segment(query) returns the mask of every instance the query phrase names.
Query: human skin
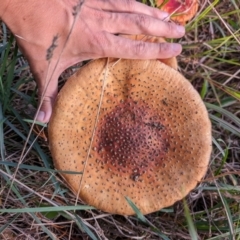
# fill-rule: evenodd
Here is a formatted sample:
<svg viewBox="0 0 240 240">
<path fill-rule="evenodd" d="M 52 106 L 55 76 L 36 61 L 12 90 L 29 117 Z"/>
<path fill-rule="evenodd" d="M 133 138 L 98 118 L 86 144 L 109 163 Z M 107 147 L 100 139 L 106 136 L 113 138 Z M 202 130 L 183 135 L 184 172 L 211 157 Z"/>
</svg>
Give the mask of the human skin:
<svg viewBox="0 0 240 240">
<path fill-rule="evenodd" d="M 152 43 L 132 40 L 122 37 L 121 34 L 141 34 L 171 38 L 179 38 L 183 36 L 185 32 L 183 27 L 167 21 L 167 13 L 132 0 L 86 0 L 84 1 L 76 0 L 1 0 L 0 18 L 5 22 L 15 36 L 18 45 L 21 51 L 27 59 L 34 77 L 38 85 L 39 103 L 40 107 L 36 119 L 41 122 L 48 122 L 52 113 L 52 109 L 57 93 L 58 78 L 63 71 L 76 63 L 86 60 L 107 57 L 138 59 L 144 59 L 169 58 L 179 55 L 182 49 L 180 44 L 172 43 Z M 47 52 L 53 55 L 47 60 Z M 79 11 L 73 9 L 78 5 Z M 54 36 L 56 41 L 53 42 Z M 54 45 L 55 47 L 49 48 Z"/>
</svg>

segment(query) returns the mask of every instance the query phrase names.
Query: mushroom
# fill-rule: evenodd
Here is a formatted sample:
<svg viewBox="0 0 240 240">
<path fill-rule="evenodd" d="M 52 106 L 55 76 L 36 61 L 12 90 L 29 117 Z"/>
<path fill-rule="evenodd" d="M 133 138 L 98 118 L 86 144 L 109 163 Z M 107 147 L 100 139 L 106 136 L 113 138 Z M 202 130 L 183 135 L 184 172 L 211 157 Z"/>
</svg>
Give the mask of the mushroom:
<svg viewBox="0 0 240 240">
<path fill-rule="evenodd" d="M 142 60 L 110 59 L 105 58 L 92 61 L 83 67 L 67 81 L 58 96 L 49 125 L 49 144 L 55 166 L 58 170 L 77 172 L 82 174 L 61 173 L 73 192 L 85 202 L 103 211 L 114 214 L 129 215 L 135 214 L 124 197 L 131 199 L 144 215 L 169 206 L 186 196 L 201 180 L 207 171 L 211 150 L 211 126 L 206 109 L 198 93 L 189 82 L 177 71 L 157 60 Z"/>
<path fill-rule="evenodd" d="M 198 1 L 196 0 L 155 0 L 156 5 L 162 10 L 167 12 L 172 15 L 172 18 L 171 19 L 177 22 L 182 25 L 185 25 L 187 21 L 191 20 L 195 15 L 197 13 L 198 7 Z"/>
</svg>

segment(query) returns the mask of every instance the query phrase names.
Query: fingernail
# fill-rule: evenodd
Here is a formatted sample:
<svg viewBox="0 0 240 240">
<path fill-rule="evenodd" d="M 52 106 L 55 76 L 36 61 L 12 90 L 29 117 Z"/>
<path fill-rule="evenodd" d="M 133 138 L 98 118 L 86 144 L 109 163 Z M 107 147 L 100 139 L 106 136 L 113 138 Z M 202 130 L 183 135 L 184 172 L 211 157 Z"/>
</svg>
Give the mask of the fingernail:
<svg viewBox="0 0 240 240">
<path fill-rule="evenodd" d="M 169 13 L 165 12 L 162 12 L 161 15 L 162 19 L 165 20 L 168 18 L 169 18 Z"/>
<path fill-rule="evenodd" d="M 40 122 L 43 122 L 45 115 L 46 114 L 42 111 L 39 111 L 39 112 L 37 116 L 36 120 Z"/>
<path fill-rule="evenodd" d="M 182 46 L 181 45 L 176 43 L 172 43 L 171 46 L 172 44 L 172 48 L 174 52 L 181 53 L 182 49 Z"/>
<path fill-rule="evenodd" d="M 185 34 L 185 28 L 183 26 L 179 25 L 177 26 L 177 30 L 180 34 L 184 35 L 182 34 Z"/>
</svg>

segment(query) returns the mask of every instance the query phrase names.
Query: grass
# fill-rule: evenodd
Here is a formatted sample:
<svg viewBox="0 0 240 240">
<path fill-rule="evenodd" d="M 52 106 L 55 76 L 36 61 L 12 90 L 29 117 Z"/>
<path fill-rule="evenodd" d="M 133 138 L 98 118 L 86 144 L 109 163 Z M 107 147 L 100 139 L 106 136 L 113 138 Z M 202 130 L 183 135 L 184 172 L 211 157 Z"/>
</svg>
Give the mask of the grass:
<svg viewBox="0 0 240 240">
<path fill-rule="evenodd" d="M 183 53 L 178 57 L 180 71 L 194 86 L 199 92 L 209 112 L 209 116 L 212 122 L 213 148 L 210 165 L 206 176 L 196 189 L 189 194 L 184 201 L 177 202 L 172 206 L 144 217 L 128 198 L 129 204 L 136 210 L 136 216 L 126 217 L 107 214 L 83 205 L 80 200 L 75 207 L 75 197 L 68 189 L 54 169 L 47 142 L 33 131 L 28 138 L 31 125 L 31 120 L 37 107 L 36 88 L 27 63 L 17 48 L 14 39 L 3 23 L 1 26 L 2 32 L 0 36 L 0 151 L 1 155 L 0 166 L 0 239 L 7 239 L 207 239 L 211 240 L 234 239 L 240 239 L 240 108 L 240 17 L 240 0 L 222 1 L 216 0 L 211 2 L 203 1 L 197 17 L 187 25 L 187 33 L 185 37 L 179 40 L 183 46 Z M 22 156 L 21 165 L 18 164 L 20 156 Z M 64 79 L 66 73 L 61 76 Z"/>
</svg>

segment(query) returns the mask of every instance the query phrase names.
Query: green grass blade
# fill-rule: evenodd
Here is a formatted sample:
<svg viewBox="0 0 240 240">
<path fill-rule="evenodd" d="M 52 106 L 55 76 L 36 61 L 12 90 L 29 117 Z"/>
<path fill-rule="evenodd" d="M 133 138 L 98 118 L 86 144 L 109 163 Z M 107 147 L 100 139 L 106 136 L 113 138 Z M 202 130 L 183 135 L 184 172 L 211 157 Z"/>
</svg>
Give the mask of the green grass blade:
<svg viewBox="0 0 240 240">
<path fill-rule="evenodd" d="M 239 136 L 240 138 L 240 128 L 238 128 L 234 126 L 228 122 L 222 119 L 221 119 L 218 117 L 211 114 L 209 114 L 210 119 L 211 119 L 215 122 L 219 124 L 219 126 L 223 128 L 228 131 L 229 131 L 237 136 Z"/>
<path fill-rule="evenodd" d="M 125 198 L 130 206 L 134 211 L 139 220 L 140 220 L 144 223 L 148 223 L 148 222 L 147 220 L 135 204 L 127 197 L 125 197 Z"/>
<path fill-rule="evenodd" d="M 204 99 L 208 91 L 208 87 L 209 85 L 207 80 L 205 80 L 202 87 L 200 95 L 202 99 Z"/>
<path fill-rule="evenodd" d="M 76 223 L 80 228 L 81 229 L 86 233 L 87 233 L 89 237 L 93 240 L 98 240 L 98 239 L 90 229 L 82 220 L 78 215 L 75 215 L 77 221 L 76 222 Z"/>
<path fill-rule="evenodd" d="M 212 141 L 214 144 L 216 146 L 223 156 L 225 156 L 225 151 L 223 149 L 214 137 L 212 137 Z"/>
<path fill-rule="evenodd" d="M 227 117 L 236 124 L 240 127 L 240 119 L 235 115 L 228 111 L 223 108 L 213 104 L 207 103 L 205 103 L 206 107 L 209 109 L 211 109 L 217 112 L 222 114 L 223 115 Z"/>
<path fill-rule="evenodd" d="M 26 169 L 35 171 L 44 172 L 49 172 L 57 173 L 74 174 L 82 174 L 82 172 L 70 171 L 65 171 L 50 169 L 48 168 L 35 166 L 23 164 L 13 163 L 15 162 L 0 161 L 0 165 L 8 166 L 13 167 L 17 167 L 18 165 L 19 169 Z"/>
<path fill-rule="evenodd" d="M 234 233 L 233 225 L 232 216 L 230 209 L 226 200 L 224 196 L 222 196 L 221 192 L 218 190 L 219 195 L 222 201 L 225 211 L 227 215 L 227 217 L 229 228 L 229 234 L 230 240 L 235 240 Z"/>
<path fill-rule="evenodd" d="M 138 208 L 131 200 L 130 198 L 126 197 L 125 198 L 126 200 L 130 206 L 134 211 L 138 219 L 147 225 L 150 226 L 153 231 L 160 237 L 164 240 L 170 240 L 167 236 L 163 234 L 150 222 L 145 217 Z"/>
<path fill-rule="evenodd" d="M 4 160 L 5 158 L 5 152 L 4 154 L 5 150 L 4 141 L 4 137 L 3 124 L 5 120 L 3 116 L 2 107 L 1 101 L 0 103 L 0 149 L 1 159 Z"/>
<path fill-rule="evenodd" d="M 75 206 L 68 206 L 50 207 L 45 207 L 27 208 L 9 209 L 0 209 L 0 213 L 29 213 L 46 212 L 54 212 L 67 211 L 74 210 L 72 211 L 81 210 L 90 210 L 95 209 L 94 207 L 86 205 L 77 205 Z"/>
<path fill-rule="evenodd" d="M 188 225 L 189 233 L 191 237 L 192 240 L 198 240 L 198 237 L 194 224 L 190 214 L 190 212 L 185 199 L 183 200 L 184 206 L 184 211 L 185 215 Z"/>
<path fill-rule="evenodd" d="M 25 205 L 27 204 L 24 199 L 24 197 L 22 197 L 18 189 L 15 185 L 16 184 L 11 184 L 10 180 L 5 176 L 1 177 L 6 181 L 9 186 L 13 185 L 12 186 L 12 194 L 15 194 L 18 200 L 21 201 L 22 204 Z M 33 213 L 29 213 L 32 218 L 41 226 L 41 228 L 50 238 L 54 240 L 55 239 L 54 236 L 51 231 L 48 230 L 48 228 L 46 228 L 39 218 Z"/>
<path fill-rule="evenodd" d="M 206 239 L 207 240 L 217 240 L 230 239 L 230 232 L 226 233 L 220 234 L 217 236 Z M 239 240 L 240 228 L 239 228 L 235 230 L 235 234 L 238 238 Z"/>
<path fill-rule="evenodd" d="M 1 233 L 6 229 L 10 226 L 9 225 L 13 223 L 20 215 L 21 214 L 15 214 L 17 215 L 13 216 L 13 218 L 8 222 L 2 226 L 0 228 L 0 233 Z"/>
</svg>

